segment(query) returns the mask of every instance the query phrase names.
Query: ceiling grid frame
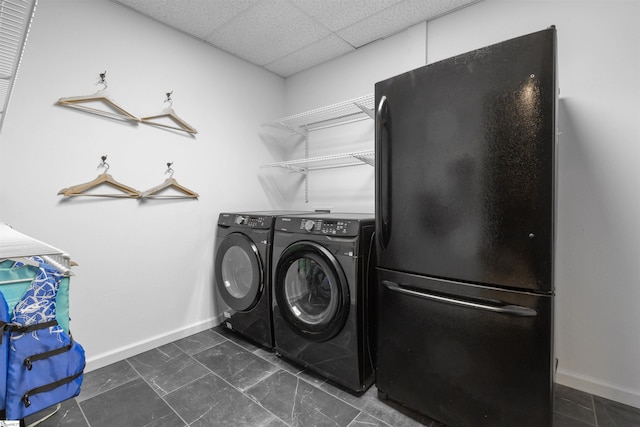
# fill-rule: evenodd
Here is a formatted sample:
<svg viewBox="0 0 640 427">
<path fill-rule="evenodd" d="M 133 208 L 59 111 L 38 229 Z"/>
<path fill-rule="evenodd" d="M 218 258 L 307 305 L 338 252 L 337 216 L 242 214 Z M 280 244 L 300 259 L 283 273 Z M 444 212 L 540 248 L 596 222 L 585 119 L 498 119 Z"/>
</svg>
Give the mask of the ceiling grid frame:
<svg viewBox="0 0 640 427">
<path fill-rule="evenodd" d="M 396 34 L 422 22 L 429 21 L 483 0 L 205 0 L 110 0 L 148 17 L 285 78 L 353 51 L 370 43 Z"/>
</svg>

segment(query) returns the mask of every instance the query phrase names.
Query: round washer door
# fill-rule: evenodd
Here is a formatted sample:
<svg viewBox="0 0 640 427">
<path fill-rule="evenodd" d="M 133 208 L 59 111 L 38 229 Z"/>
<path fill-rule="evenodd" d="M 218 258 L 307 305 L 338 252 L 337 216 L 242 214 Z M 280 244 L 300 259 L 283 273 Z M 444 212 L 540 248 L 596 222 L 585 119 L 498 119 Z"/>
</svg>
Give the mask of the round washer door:
<svg viewBox="0 0 640 427">
<path fill-rule="evenodd" d="M 222 298 L 229 307 L 236 311 L 247 311 L 252 309 L 261 297 L 264 288 L 262 262 L 256 245 L 245 235 L 241 233 L 231 233 L 224 238 L 217 250 L 215 261 L 215 269 L 216 285 Z"/>
<path fill-rule="evenodd" d="M 325 341 L 335 336 L 343 327 L 349 311 L 349 287 L 344 273 L 339 263 L 332 253 L 317 243 L 304 241 L 295 243 L 283 251 L 276 268 L 274 290 L 279 311 L 289 326 L 298 334 L 313 341 Z"/>
</svg>

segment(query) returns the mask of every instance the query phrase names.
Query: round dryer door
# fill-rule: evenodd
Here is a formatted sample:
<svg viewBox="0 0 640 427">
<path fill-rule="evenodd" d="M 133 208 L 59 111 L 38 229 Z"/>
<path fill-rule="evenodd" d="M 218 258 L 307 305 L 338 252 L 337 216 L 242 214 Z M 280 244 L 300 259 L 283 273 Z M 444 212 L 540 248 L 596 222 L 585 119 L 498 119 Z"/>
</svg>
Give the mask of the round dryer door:
<svg viewBox="0 0 640 427">
<path fill-rule="evenodd" d="M 215 264 L 216 285 L 222 298 L 229 307 L 236 311 L 247 311 L 252 309 L 258 301 L 263 291 L 263 275 L 262 262 L 256 245 L 245 235 L 241 233 L 231 233 L 224 238 L 217 250 Z"/>
<path fill-rule="evenodd" d="M 279 310 L 286 322 L 294 331 L 308 339 L 315 341 L 325 341 L 336 335 L 343 327 L 348 314 L 350 297 L 348 283 L 343 271 L 337 259 L 325 247 L 313 242 L 297 242 L 283 251 L 276 269 L 274 288 L 275 296 Z"/>
</svg>

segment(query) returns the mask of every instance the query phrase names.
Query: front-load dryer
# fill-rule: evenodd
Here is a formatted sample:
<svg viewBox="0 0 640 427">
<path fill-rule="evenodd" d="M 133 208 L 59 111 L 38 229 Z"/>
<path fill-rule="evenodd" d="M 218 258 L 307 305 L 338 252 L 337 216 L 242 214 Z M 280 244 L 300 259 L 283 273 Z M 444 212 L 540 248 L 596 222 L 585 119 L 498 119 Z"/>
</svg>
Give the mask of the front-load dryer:
<svg viewBox="0 0 640 427">
<path fill-rule="evenodd" d="M 292 212 L 272 211 L 257 212 L 221 213 L 218 220 L 215 254 L 215 286 L 217 294 L 224 302 L 223 313 L 223 325 L 256 343 L 269 349 L 273 349 L 273 332 L 271 312 L 272 306 L 272 297 L 270 281 L 271 255 L 274 223 L 277 215 Z"/>
<path fill-rule="evenodd" d="M 375 259 L 372 241 L 374 226 L 374 216 L 370 214 L 358 214 L 319 213 L 283 216 L 276 218 L 273 249 L 273 317 L 276 354 L 308 368 L 343 387 L 357 393 L 365 391 L 374 381 L 374 315 L 375 305 L 373 301 L 375 280 L 373 276 Z"/>
</svg>

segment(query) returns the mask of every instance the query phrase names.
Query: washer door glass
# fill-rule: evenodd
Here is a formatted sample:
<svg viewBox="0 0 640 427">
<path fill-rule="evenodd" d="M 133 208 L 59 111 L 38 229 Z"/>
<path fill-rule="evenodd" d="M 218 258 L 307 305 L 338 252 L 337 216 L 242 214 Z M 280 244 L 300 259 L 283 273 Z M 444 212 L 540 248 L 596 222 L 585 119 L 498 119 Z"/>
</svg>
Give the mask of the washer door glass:
<svg viewBox="0 0 640 427">
<path fill-rule="evenodd" d="M 317 341 L 324 341 L 334 336 L 342 329 L 348 313 L 349 295 L 348 284 L 341 267 L 335 257 L 323 247 L 313 242 L 300 242 L 291 246 L 284 251 L 277 266 L 275 292 L 279 309 L 285 320 L 293 330 L 307 338 Z"/>
<path fill-rule="evenodd" d="M 246 235 L 239 233 L 232 233 L 225 237 L 217 249 L 215 267 L 216 284 L 222 298 L 229 307 L 237 311 L 247 311 L 253 308 L 261 296 L 263 289 L 263 283 L 262 264 L 257 247 Z"/>
</svg>

